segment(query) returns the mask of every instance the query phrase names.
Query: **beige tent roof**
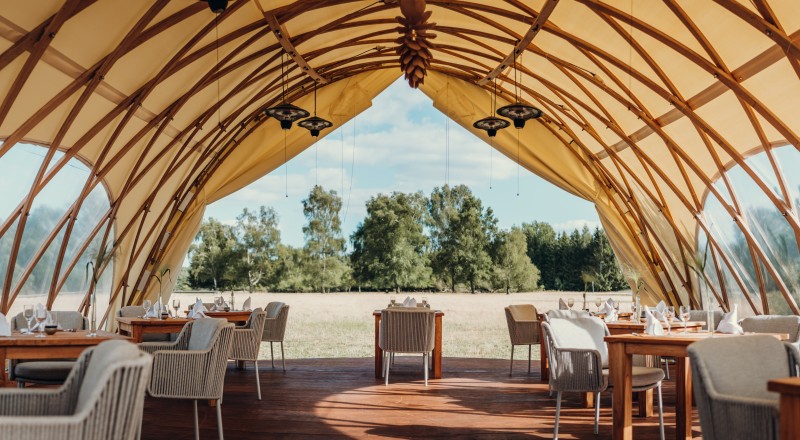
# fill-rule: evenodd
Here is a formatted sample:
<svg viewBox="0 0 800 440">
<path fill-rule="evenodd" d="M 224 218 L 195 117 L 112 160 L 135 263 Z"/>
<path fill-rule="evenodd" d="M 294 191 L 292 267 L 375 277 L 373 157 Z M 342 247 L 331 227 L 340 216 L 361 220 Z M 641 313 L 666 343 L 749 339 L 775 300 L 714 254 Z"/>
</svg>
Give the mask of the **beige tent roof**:
<svg viewBox="0 0 800 440">
<path fill-rule="evenodd" d="M 711 186 L 734 165 L 751 177 L 770 208 L 783 215 L 796 236 L 800 230 L 793 192 L 772 150 L 787 144 L 797 148 L 800 118 L 799 3 L 792 0 L 665 0 L 661 2 L 579 0 L 429 1 L 437 47 L 422 89 L 445 114 L 486 140 L 471 124 L 490 113 L 493 72 L 497 74 L 498 106 L 514 102 L 512 55 L 518 41 L 521 100 L 543 109 L 545 116 L 528 124 L 521 135 L 521 165 L 571 193 L 594 203 L 619 258 L 645 275 L 650 300 L 663 298 L 674 304 L 699 304 L 698 282 L 686 261 L 708 237 L 712 254 L 707 272 L 718 301 L 725 306 L 740 300 L 758 314 L 780 307 L 798 313 L 793 283 L 758 238 L 742 203 L 724 180 Z M 158 295 L 148 274 L 162 266 L 178 267 L 200 224 L 205 206 L 247 185 L 284 163 L 284 135 L 275 119 L 261 117 L 264 109 L 281 101 L 281 59 L 286 51 L 287 102 L 313 109 L 313 83 L 319 78 L 318 113 L 339 126 L 371 105 L 371 100 L 401 75 L 395 45 L 399 1 L 308 0 L 304 1 L 237 0 L 217 17 L 202 0 L 96 0 L 36 1 L 3 0 L 0 14 L 0 158 L 23 141 L 65 151 L 59 159 L 46 158 L 32 188 L 0 226 L 0 237 L 13 237 L 9 267 L 4 269 L 1 311 L 8 311 L 36 258 L 23 267 L 14 265 L 27 215 L 37 195 L 73 156 L 82 159 L 93 171 L 81 194 L 56 228 L 67 230 L 80 214 L 81 200 L 101 182 L 108 190 L 112 208 L 93 231 L 117 248 L 111 308 Z M 715 237 L 702 210 L 707 197 L 716 199 L 744 238 L 756 275 L 756 290 L 746 288 L 743 270 Z M 296 127 L 287 133 L 287 156 L 292 157 L 313 143 L 307 132 Z M 503 153 L 516 158 L 516 134 L 509 128 L 498 135 L 494 144 Z M 753 170 L 745 158 L 765 152 L 773 165 L 767 178 Z M 54 264 L 56 282 L 76 263 L 65 259 Z M 55 233 L 41 245 L 67 247 L 70 240 Z M 60 286 L 52 282 L 49 294 L 51 304 Z"/>
</svg>

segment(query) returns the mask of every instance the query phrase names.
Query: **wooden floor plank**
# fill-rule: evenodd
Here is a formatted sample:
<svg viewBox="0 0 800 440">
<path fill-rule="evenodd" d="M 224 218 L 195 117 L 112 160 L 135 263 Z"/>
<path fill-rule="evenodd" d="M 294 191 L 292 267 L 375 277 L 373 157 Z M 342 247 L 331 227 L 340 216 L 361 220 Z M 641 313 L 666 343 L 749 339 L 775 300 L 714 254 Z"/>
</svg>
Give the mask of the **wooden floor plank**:
<svg viewBox="0 0 800 440">
<path fill-rule="evenodd" d="M 288 360 L 286 373 L 265 363 L 260 367 L 263 401 L 256 400 L 254 370 L 251 363 L 243 371 L 230 364 L 226 378 L 224 399 L 222 406 L 226 439 L 305 438 L 363 438 L 367 437 L 403 439 L 434 438 L 551 438 L 555 411 L 555 399 L 548 396 L 547 385 L 540 382 L 538 367 L 528 376 L 526 360 L 515 364 L 515 376 L 508 377 L 508 361 L 498 360 L 445 358 L 444 379 L 430 381 L 427 390 L 422 381 L 421 357 L 398 357 L 391 374 L 388 388 L 374 377 L 372 358 Z M 148 398 L 145 407 L 142 438 L 149 440 L 177 440 L 193 438 L 192 423 L 192 407 L 190 402 Z M 601 402 L 600 434 L 592 434 L 593 410 L 582 408 L 580 395 L 565 394 L 559 435 L 561 439 L 606 439 L 611 437 L 610 393 L 604 393 Z M 675 438 L 674 411 L 675 398 L 674 381 L 664 381 L 666 438 Z M 634 437 L 645 440 L 658 438 L 657 407 L 652 418 L 634 418 Z M 214 408 L 200 404 L 201 438 L 216 438 L 216 421 Z M 696 410 L 694 436 L 700 437 Z"/>
</svg>

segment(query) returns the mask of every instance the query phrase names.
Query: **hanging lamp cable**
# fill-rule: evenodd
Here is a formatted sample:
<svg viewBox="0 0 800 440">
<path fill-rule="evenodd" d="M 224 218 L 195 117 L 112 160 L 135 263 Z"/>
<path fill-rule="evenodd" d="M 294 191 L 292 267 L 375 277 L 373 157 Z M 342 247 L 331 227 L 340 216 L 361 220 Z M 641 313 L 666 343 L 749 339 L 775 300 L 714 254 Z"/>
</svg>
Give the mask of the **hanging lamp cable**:
<svg viewBox="0 0 800 440">
<path fill-rule="evenodd" d="M 216 55 L 215 71 L 215 75 L 217 76 L 216 82 L 217 90 L 217 105 L 218 127 L 222 130 L 221 115 L 220 90 L 219 61 L 219 40 L 218 25 L 220 13 L 216 13 L 215 16 L 215 43 L 216 47 L 215 51 Z"/>
</svg>

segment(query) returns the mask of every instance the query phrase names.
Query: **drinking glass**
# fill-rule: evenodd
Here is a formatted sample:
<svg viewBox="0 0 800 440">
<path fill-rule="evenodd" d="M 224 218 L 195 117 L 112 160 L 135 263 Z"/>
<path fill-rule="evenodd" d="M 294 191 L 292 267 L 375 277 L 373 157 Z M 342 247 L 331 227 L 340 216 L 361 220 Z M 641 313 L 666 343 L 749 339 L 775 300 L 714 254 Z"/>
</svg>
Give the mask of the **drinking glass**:
<svg viewBox="0 0 800 440">
<path fill-rule="evenodd" d="M 35 317 L 39 325 L 39 332 L 36 337 L 39 338 L 44 338 L 45 336 L 43 332 L 44 328 L 44 322 L 47 317 L 47 313 L 46 309 L 42 308 L 38 308 L 35 313 Z"/>
<path fill-rule="evenodd" d="M 601 298 L 596 298 L 595 301 L 595 305 L 597 309 L 597 314 L 601 313 L 600 312 L 600 306 L 601 306 L 603 301 L 602 300 Z"/>
<path fill-rule="evenodd" d="M 27 323 L 27 329 L 25 333 L 29 334 L 32 333 L 31 326 L 32 328 L 32 322 L 34 318 L 34 309 L 33 305 L 24 305 L 23 317 L 26 319 Z"/>
<path fill-rule="evenodd" d="M 571 310 L 574 304 L 574 299 L 572 298 L 568 298 L 567 300 L 567 304 L 570 310 Z"/>
<path fill-rule="evenodd" d="M 144 318 L 148 318 L 148 314 L 149 314 L 151 307 L 151 301 L 149 300 L 144 300 L 142 304 L 145 310 L 145 313 Z"/>
<path fill-rule="evenodd" d="M 672 306 L 668 306 L 665 311 L 664 316 L 665 320 L 667 323 L 667 333 L 671 335 L 671 325 L 675 316 L 675 308 Z"/>
<path fill-rule="evenodd" d="M 390 296 L 390 303 L 392 307 L 396 306 L 396 297 L 392 296 L 391 298 Z"/>
<path fill-rule="evenodd" d="M 178 313 L 180 306 L 180 299 L 175 298 L 172 302 L 172 305 L 175 311 L 175 317 L 177 318 L 179 316 Z"/>
<path fill-rule="evenodd" d="M 638 312 L 635 301 L 634 303 L 633 301 L 630 306 L 632 315 L 630 320 L 634 322 L 638 322 Z"/>
<path fill-rule="evenodd" d="M 690 315 L 690 310 L 691 310 L 690 306 L 680 306 L 680 313 L 679 318 L 683 324 L 683 333 L 687 333 L 687 323 L 689 319 Z"/>
<path fill-rule="evenodd" d="M 220 296 L 216 298 L 215 302 L 217 310 L 222 310 L 224 303 L 224 298 L 221 296 Z"/>
<path fill-rule="evenodd" d="M 428 302 L 427 297 L 422 297 L 422 303 L 423 307 L 428 307 Z"/>
</svg>

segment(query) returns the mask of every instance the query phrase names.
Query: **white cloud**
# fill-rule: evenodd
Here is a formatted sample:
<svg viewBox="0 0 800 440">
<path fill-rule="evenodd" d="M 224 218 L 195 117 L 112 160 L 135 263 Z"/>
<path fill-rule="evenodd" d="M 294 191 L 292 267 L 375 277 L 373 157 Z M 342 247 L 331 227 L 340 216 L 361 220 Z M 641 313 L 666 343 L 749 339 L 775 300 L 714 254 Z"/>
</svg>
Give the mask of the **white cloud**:
<svg viewBox="0 0 800 440">
<path fill-rule="evenodd" d="M 585 226 L 592 230 L 601 227 L 601 224 L 599 220 L 575 219 L 553 224 L 552 227 L 558 232 L 571 232 L 576 229 L 581 229 Z"/>
</svg>

